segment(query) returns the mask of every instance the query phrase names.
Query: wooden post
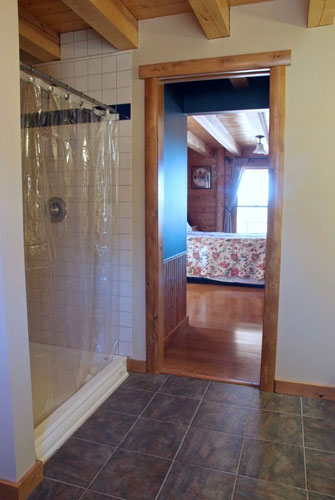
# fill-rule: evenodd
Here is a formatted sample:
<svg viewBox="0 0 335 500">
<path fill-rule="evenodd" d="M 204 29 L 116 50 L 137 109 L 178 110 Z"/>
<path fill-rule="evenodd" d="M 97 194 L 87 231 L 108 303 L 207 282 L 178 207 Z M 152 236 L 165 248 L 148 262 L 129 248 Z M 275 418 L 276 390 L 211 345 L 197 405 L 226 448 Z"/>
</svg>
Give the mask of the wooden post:
<svg viewBox="0 0 335 500">
<path fill-rule="evenodd" d="M 146 318 L 147 340 L 146 344 L 147 350 L 147 372 L 160 373 L 163 364 L 164 348 L 164 275 L 163 252 L 163 194 L 164 186 L 162 161 L 164 104 L 163 84 L 156 78 L 150 78 L 145 81 L 145 198 L 146 253 Z"/>
<path fill-rule="evenodd" d="M 285 111 L 285 97 L 286 67 L 271 67 L 270 74 L 270 149 L 268 226 L 266 256 L 267 263 L 266 268 L 264 310 L 261 375 L 260 389 L 264 391 L 273 392 L 274 388 L 276 354 L 279 295 L 281 248 L 283 187 L 284 153 Z"/>
</svg>

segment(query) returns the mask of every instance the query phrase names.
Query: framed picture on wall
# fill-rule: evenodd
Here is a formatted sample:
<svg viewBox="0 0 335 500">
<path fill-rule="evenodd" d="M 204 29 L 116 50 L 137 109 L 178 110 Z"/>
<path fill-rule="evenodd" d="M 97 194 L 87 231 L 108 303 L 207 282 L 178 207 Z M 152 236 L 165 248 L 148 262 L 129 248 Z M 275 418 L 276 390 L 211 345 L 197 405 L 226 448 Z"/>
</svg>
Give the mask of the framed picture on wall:
<svg viewBox="0 0 335 500">
<path fill-rule="evenodd" d="M 191 176 L 191 187 L 194 189 L 211 189 L 212 179 L 212 167 L 210 166 L 194 166 L 192 167 Z"/>
</svg>

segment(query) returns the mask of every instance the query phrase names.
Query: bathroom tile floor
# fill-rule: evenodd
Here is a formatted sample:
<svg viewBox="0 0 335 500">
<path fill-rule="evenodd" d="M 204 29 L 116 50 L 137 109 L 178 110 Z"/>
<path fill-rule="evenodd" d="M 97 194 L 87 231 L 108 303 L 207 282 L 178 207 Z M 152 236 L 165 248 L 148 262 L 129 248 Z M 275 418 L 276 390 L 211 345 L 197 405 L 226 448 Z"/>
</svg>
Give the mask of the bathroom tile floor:
<svg viewBox="0 0 335 500">
<path fill-rule="evenodd" d="M 129 378 L 58 451 L 45 465 L 43 482 L 28 500 L 105 500 L 109 498 L 136 500 L 164 499 L 179 500 L 335 500 L 335 401 L 330 401 L 284 395 L 262 393 L 255 388 L 174 376 L 130 373 Z"/>
</svg>

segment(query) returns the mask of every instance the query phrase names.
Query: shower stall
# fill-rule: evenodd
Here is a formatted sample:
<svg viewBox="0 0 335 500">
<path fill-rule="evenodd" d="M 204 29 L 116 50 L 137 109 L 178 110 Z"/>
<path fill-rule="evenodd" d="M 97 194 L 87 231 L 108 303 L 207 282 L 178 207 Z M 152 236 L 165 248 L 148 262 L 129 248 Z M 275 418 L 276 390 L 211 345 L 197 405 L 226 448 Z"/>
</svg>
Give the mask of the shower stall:
<svg viewBox="0 0 335 500">
<path fill-rule="evenodd" d="M 21 71 L 21 113 L 25 262 L 36 449 L 38 458 L 46 459 L 127 376 L 125 360 L 118 356 L 119 307 L 119 281 L 118 130 L 118 116 L 108 108 L 96 106 L 84 98 L 27 73 Z"/>
</svg>

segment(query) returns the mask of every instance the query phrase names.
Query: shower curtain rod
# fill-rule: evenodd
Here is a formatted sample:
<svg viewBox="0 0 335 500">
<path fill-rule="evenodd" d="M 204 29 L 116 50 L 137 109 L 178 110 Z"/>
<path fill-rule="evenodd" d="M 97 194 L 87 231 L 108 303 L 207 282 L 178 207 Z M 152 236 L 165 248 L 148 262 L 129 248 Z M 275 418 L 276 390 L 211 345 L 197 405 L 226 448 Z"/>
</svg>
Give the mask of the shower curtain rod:
<svg viewBox="0 0 335 500">
<path fill-rule="evenodd" d="M 70 93 L 74 94 L 94 104 L 97 108 L 101 108 L 105 110 L 109 110 L 112 114 L 118 114 L 115 108 L 111 106 L 104 104 L 80 91 L 79 91 L 68 85 L 38 70 L 33 67 L 26 64 L 20 61 L 20 69 L 32 75 L 42 79 L 48 82 L 52 85 L 63 89 Z"/>
</svg>

